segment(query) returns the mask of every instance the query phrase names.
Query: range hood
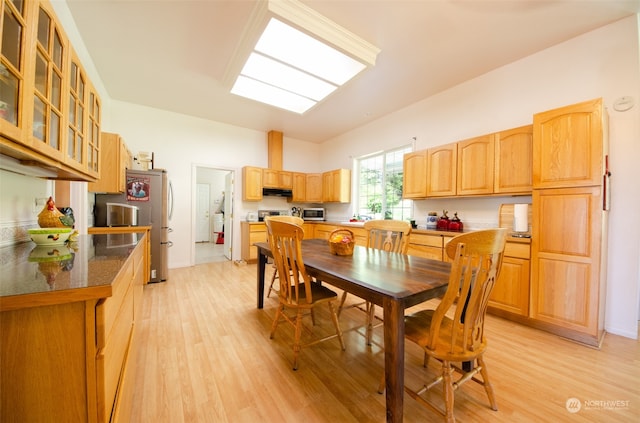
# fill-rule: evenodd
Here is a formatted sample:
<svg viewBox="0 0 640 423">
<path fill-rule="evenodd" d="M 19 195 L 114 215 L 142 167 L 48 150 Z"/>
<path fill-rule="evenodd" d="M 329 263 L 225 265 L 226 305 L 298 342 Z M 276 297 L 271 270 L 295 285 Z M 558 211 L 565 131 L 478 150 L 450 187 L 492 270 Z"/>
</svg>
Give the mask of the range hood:
<svg viewBox="0 0 640 423">
<path fill-rule="evenodd" d="M 270 196 L 285 197 L 289 198 L 292 197 L 292 191 L 291 189 L 271 188 L 263 188 L 263 196 Z"/>
</svg>

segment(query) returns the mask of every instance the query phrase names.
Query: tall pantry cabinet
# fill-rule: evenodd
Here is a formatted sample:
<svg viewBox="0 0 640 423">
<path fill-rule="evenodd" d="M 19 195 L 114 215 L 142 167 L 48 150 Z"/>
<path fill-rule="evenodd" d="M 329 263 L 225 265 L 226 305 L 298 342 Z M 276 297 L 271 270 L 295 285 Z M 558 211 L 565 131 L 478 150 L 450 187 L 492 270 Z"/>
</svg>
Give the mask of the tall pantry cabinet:
<svg viewBox="0 0 640 423">
<path fill-rule="evenodd" d="M 604 334 L 604 320 L 608 199 L 608 171 L 607 167 L 608 133 L 607 117 L 601 98 L 548 111 L 534 115 L 533 134 L 533 166 L 531 284 L 531 307 L 530 316 L 543 326 L 563 336 L 598 347 Z"/>
</svg>

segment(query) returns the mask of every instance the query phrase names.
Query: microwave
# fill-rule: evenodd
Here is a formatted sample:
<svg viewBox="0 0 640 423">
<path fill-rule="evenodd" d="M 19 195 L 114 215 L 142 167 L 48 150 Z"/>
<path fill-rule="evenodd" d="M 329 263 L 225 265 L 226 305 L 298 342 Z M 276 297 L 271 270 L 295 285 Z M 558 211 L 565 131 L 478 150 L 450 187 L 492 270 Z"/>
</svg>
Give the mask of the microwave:
<svg viewBox="0 0 640 423">
<path fill-rule="evenodd" d="M 308 221 L 324 221 L 326 217 L 326 212 L 325 208 L 306 208 L 302 210 L 302 216 L 303 220 Z"/>
<path fill-rule="evenodd" d="M 132 205 L 117 203 L 106 203 L 107 219 L 106 223 L 108 227 L 119 226 L 138 226 L 138 207 Z"/>
</svg>

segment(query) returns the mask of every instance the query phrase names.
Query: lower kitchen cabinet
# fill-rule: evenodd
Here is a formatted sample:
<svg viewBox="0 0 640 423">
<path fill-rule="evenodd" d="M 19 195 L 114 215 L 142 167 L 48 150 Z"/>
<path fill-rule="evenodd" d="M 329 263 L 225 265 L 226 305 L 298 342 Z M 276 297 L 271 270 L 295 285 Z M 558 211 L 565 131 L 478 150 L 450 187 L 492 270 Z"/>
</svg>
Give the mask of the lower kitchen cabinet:
<svg viewBox="0 0 640 423">
<path fill-rule="evenodd" d="M 0 422 L 105 422 L 128 421 L 134 388 L 137 344 L 135 325 L 140 320 L 145 270 L 148 266 L 146 239 L 142 238 L 117 272 L 115 279 L 95 296 L 83 293 L 83 287 L 38 295 L 41 300 L 29 300 L 28 295 L 3 302 L 0 318 L 0 358 L 2 371 L 0 375 Z M 83 265 L 76 259 L 75 267 Z M 89 287 L 91 281 L 82 282 Z"/>
<path fill-rule="evenodd" d="M 411 233 L 410 238 L 408 252 L 409 255 L 413 255 L 436 260 L 443 260 L 443 239 L 442 235 L 436 234 L 423 234 Z"/>
<path fill-rule="evenodd" d="M 429 233 L 418 233 L 412 232 L 410 236 L 408 252 L 408 255 L 413 255 L 421 257 L 443 261 L 450 261 L 445 252 L 444 248 L 449 241 L 455 236 L 450 233 L 438 233 L 434 231 Z"/>
<path fill-rule="evenodd" d="M 267 242 L 268 238 L 266 224 L 261 222 L 253 223 L 255 222 L 241 222 L 241 259 L 248 263 L 256 263 L 258 257 L 257 248 L 253 246 L 255 243 L 262 242 Z"/>
<path fill-rule="evenodd" d="M 489 302 L 490 311 L 497 309 L 523 316 L 528 316 L 529 312 L 530 270 L 530 243 L 523 243 L 507 242 L 500 275 L 492 291 Z"/>
</svg>

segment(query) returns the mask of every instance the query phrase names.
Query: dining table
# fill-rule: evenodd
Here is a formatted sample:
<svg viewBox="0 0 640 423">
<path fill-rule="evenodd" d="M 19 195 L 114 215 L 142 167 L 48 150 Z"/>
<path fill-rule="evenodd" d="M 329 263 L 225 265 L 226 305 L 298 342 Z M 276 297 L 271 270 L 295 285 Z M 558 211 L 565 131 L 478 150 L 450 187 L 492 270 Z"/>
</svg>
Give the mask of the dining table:
<svg viewBox="0 0 640 423">
<path fill-rule="evenodd" d="M 331 253 L 327 239 L 304 239 L 302 243 L 302 256 L 307 273 L 320 283 L 327 283 L 383 308 L 383 314 L 386 417 L 386 422 L 403 422 L 404 376 L 404 314 L 406 309 L 434 298 L 442 296 L 446 291 L 451 267 L 450 263 L 421 257 L 388 252 L 356 245 L 352 255 L 336 255 Z M 269 243 L 260 242 L 253 245 L 258 249 L 257 284 L 257 306 L 260 310 L 264 305 L 265 268 L 268 258 L 272 256 Z"/>
</svg>

